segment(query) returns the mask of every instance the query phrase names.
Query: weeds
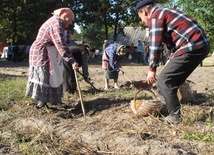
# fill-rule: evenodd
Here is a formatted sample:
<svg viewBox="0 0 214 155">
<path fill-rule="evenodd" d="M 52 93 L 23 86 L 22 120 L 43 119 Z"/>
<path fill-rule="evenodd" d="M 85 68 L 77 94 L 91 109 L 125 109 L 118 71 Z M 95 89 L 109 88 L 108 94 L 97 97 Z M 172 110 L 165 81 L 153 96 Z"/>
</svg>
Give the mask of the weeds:
<svg viewBox="0 0 214 155">
<path fill-rule="evenodd" d="M 0 100 L 3 101 L 17 101 L 15 102 L 24 101 L 30 101 L 31 99 L 26 97 L 25 95 L 26 85 L 26 79 L 18 78 L 16 79 L 0 79 L 1 82 L 0 87 Z"/>
<path fill-rule="evenodd" d="M 210 142 L 214 142 L 214 136 L 210 135 L 206 135 L 195 133 L 197 134 L 189 134 L 191 135 L 187 134 L 183 136 L 184 139 L 193 140 L 201 141 Z"/>
</svg>

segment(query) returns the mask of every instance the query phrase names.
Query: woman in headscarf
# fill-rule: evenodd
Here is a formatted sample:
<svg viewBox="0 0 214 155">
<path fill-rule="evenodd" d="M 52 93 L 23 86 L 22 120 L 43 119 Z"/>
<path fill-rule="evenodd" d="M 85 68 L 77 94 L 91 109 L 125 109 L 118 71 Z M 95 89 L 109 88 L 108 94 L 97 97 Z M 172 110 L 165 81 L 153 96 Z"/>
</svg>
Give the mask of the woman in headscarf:
<svg viewBox="0 0 214 155">
<path fill-rule="evenodd" d="M 115 44 L 111 44 L 106 48 L 105 48 L 103 52 L 102 63 L 102 68 L 104 69 L 105 83 L 105 88 L 103 89 L 108 90 L 109 88 L 109 79 L 114 79 L 114 87 L 115 89 L 119 89 L 118 84 L 118 74 L 119 72 L 123 73 L 122 69 L 121 71 L 120 61 L 126 53 L 126 47 L 123 45 Z"/>
<path fill-rule="evenodd" d="M 78 70 L 78 64 L 69 50 L 68 46 L 66 42 L 66 30 L 68 26 L 73 24 L 74 19 L 74 15 L 73 11 L 69 8 L 61 8 L 52 12 L 53 16 L 48 19 L 40 28 L 36 39 L 32 45 L 30 49 L 29 56 L 29 75 L 26 92 L 26 95 L 37 100 L 38 100 L 37 108 L 40 108 L 44 106 L 49 102 L 49 103 L 62 106 L 66 105 L 61 103 L 61 99 L 63 91 L 62 87 L 63 77 L 63 63 L 62 59 L 72 64 L 72 68 L 75 70 Z"/>
</svg>

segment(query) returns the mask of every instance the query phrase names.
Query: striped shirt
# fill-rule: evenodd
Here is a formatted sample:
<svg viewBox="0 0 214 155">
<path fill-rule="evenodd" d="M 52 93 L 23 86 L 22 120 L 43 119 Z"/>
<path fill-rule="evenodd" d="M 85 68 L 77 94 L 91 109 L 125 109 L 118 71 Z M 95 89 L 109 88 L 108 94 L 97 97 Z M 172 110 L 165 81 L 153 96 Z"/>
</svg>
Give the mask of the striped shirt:
<svg viewBox="0 0 214 155">
<path fill-rule="evenodd" d="M 205 44 L 209 44 L 209 42 L 207 38 L 206 37 L 204 30 L 198 25 L 197 21 L 196 21 L 185 14 L 179 11 L 173 9 L 165 8 L 154 7 L 151 11 L 148 18 L 148 23 L 150 39 L 150 44 L 149 42 L 150 48 L 150 53 L 149 70 L 154 71 L 156 71 L 160 58 L 160 54 L 162 50 L 163 52 L 162 42 L 166 43 L 170 49 L 172 49 L 174 53 L 174 56 L 179 56 L 187 52 L 191 52 L 198 49 L 202 48 Z"/>
<path fill-rule="evenodd" d="M 29 56 L 29 65 L 32 66 L 43 66 L 48 63 L 48 55 L 46 47 L 51 46 L 55 46 L 60 55 L 62 56 L 64 60 L 73 63 L 71 62 L 75 62 L 75 61 L 70 51 L 69 50 L 68 45 L 67 45 L 64 31 L 62 23 L 56 16 L 53 16 L 47 20 L 40 28 L 38 33 L 36 39 L 32 45 L 30 49 Z"/>
</svg>

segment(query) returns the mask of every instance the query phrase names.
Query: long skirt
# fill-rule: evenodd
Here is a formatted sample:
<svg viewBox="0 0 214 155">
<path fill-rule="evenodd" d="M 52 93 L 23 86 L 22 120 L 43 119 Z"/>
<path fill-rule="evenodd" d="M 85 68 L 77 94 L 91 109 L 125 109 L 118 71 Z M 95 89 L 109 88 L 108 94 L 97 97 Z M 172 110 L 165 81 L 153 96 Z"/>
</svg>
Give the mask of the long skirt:
<svg viewBox="0 0 214 155">
<path fill-rule="evenodd" d="M 43 67 L 36 67 L 38 66 L 30 67 L 29 69 L 29 73 L 27 85 L 26 92 L 26 96 L 30 97 L 39 101 L 46 102 L 44 103 L 50 102 L 48 103 L 54 104 L 61 103 L 61 98 L 63 95 L 63 90 L 62 85 L 56 88 L 52 88 L 49 83 L 49 66 L 47 65 Z"/>
<path fill-rule="evenodd" d="M 112 70 L 104 70 L 104 77 L 107 79 L 118 79 L 118 71 Z"/>
</svg>

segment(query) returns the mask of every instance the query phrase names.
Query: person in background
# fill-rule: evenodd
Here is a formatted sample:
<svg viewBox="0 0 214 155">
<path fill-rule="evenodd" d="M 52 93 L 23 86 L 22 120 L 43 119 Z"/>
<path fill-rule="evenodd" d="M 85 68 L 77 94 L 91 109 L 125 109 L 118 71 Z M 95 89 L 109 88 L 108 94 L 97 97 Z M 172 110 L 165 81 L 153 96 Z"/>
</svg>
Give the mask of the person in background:
<svg viewBox="0 0 214 155">
<path fill-rule="evenodd" d="M 148 65 L 148 58 L 149 48 L 146 42 L 144 40 L 143 42 L 143 46 L 142 55 L 142 60 L 143 58 L 142 62 L 143 60 L 143 65 L 146 65 L 144 66 Z"/>
<path fill-rule="evenodd" d="M 84 48 L 88 48 L 87 49 L 89 52 L 88 51 L 89 57 L 90 60 L 94 55 L 95 53 L 95 49 L 93 45 L 88 41 L 87 42 L 84 46 L 86 47 Z"/>
<path fill-rule="evenodd" d="M 8 46 L 7 59 L 9 62 L 13 60 L 13 46 Z"/>
<path fill-rule="evenodd" d="M 97 50 L 96 48 L 94 56 L 96 58 L 101 58 L 101 54 L 98 48 Z"/>
<path fill-rule="evenodd" d="M 84 44 L 84 41 L 79 41 L 81 42 L 77 45 L 87 50 L 88 51 L 90 52 L 88 52 L 89 58 L 90 60 L 93 56 L 95 52 L 95 50 L 91 45 L 89 41 L 88 42 Z"/>
<path fill-rule="evenodd" d="M 13 61 L 16 62 L 18 61 L 19 53 L 20 49 L 18 45 L 15 45 L 13 48 Z"/>
<path fill-rule="evenodd" d="M 104 70 L 105 84 L 105 88 L 103 89 L 108 90 L 109 88 L 109 79 L 114 79 L 114 87 L 115 89 L 119 89 L 118 84 L 118 73 L 124 73 L 121 69 L 120 62 L 123 57 L 126 53 L 126 47 L 124 45 L 114 44 L 110 44 L 104 51 L 102 58 L 102 67 Z"/>
<path fill-rule="evenodd" d="M 29 60 L 29 55 L 30 47 L 32 46 L 28 45 L 26 48 L 25 54 L 26 52 L 26 58 L 28 62 Z"/>
<path fill-rule="evenodd" d="M 37 108 L 43 107 L 48 103 L 60 106 L 66 106 L 62 103 L 61 98 L 63 95 L 63 89 L 62 85 L 63 79 L 63 63 L 62 59 L 72 64 L 72 68 L 75 70 L 78 70 L 78 64 L 71 53 L 66 42 L 66 38 L 65 33 L 68 26 L 73 24 L 74 19 L 74 15 L 73 11 L 69 8 L 61 8 L 52 12 L 53 16 L 44 22 L 40 28 L 37 36 L 30 49 L 29 56 L 29 74 L 26 91 L 26 95 L 37 100 L 38 100 Z"/>
<path fill-rule="evenodd" d="M 102 54 L 104 50 L 107 46 L 108 48 L 109 42 L 108 44 L 108 40 L 104 40 L 103 48 L 102 52 Z"/>
<path fill-rule="evenodd" d="M 138 40 L 137 50 L 137 54 L 138 64 L 140 64 L 142 60 L 142 57 L 141 59 L 142 55 L 142 51 L 143 47 L 141 40 Z"/>
<path fill-rule="evenodd" d="M 178 99 L 177 92 L 180 85 L 185 82 L 188 77 L 202 61 L 208 54 L 210 49 L 210 45 L 208 40 L 203 29 L 199 25 L 196 20 L 193 19 L 184 13 L 174 9 L 164 8 L 159 7 L 154 4 L 153 0 L 143 0 L 136 5 L 135 9 L 138 14 L 139 18 L 148 26 L 149 30 L 150 42 L 149 46 L 150 50 L 150 54 L 149 69 L 147 77 L 147 83 L 154 84 L 157 80 L 157 89 L 160 96 L 161 101 L 166 104 L 169 114 L 168 116 L 160 119 L 169 123 L 177 124 L 181 123 L 182 119 L 180 110 L 181 106 Z M 158 76 L 156 78 L 156 73 L 160 58 L 160 53 L 163 49 L 162 46 L 162 42 L 166 43 L 170 47 L 172 53 L 170 59 Z"/>
<path fill-rule="evenodd" d="M 164 58 L 163 56 L 164 60 L 164 66 L 166 64 L 170 56 L 170 52 L 171 54 L 170 49 L 169 50 L 167 46 L 164 42 L 163 44 L 163 50 Z"/>
<path fill-rule="evenodd" d="M 136 55 L 135 46 L 134 48 L 134 43 L 131 43 L 129 50 L 131 52 L 129 53 L 131 56 L 131 64 L 134 64 L 135 59 Z"/>
<path fill-rule="evenodd" d="M 18 54 L 17 59 L 18 62 L 22 62 L 24 59 L 26 46 L 24 45 L 19 45 L 19 50 Z"/>
<path fill-rule="evenodd" d="M 77 62 L 78 63 L 78 67 L 82 67 L 83 76 L 85 81 L 88 82 L 90 82 L 89 74 L 88 69 L 88 62 L 90 57 L 93 53 L 94 52 L 90 51 L 91 50 L 83 45 L 79 46 L 72 45 L 74 46 L 70 46 L 69 49 L 73 56 Z M 63 62 L 64 66 L 63 75 L 63 91 L 66 91 L 73 94 L 74 93 L 75 93 L 77 87 L 74 70 L 73 69 L 70 63 L 64 60 Z M 69 44 L 71 40 L 71 35 L 69 32 L 67 35 L 67 41 L 65 41 Z"/>
</svg>

